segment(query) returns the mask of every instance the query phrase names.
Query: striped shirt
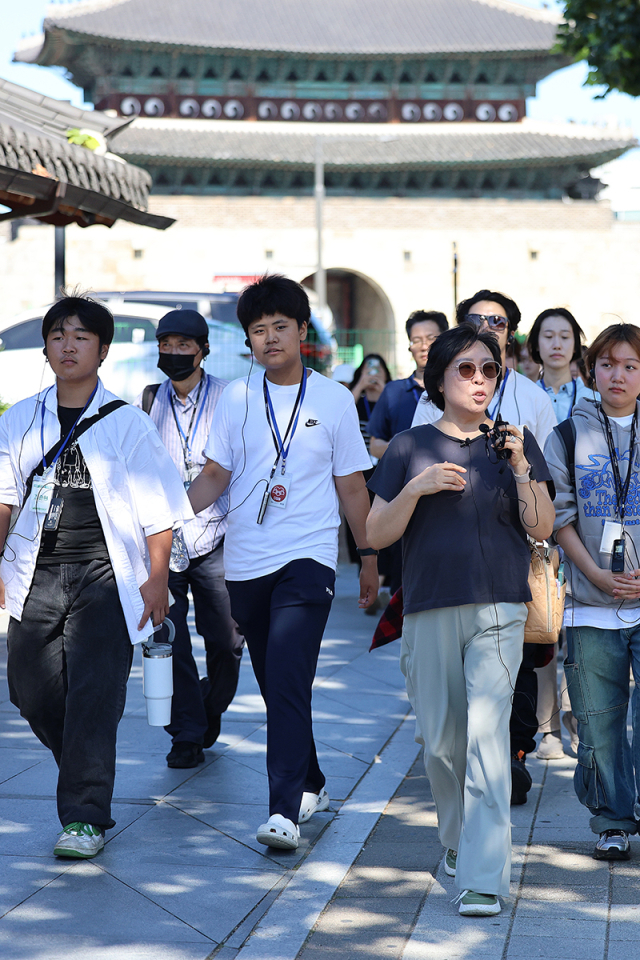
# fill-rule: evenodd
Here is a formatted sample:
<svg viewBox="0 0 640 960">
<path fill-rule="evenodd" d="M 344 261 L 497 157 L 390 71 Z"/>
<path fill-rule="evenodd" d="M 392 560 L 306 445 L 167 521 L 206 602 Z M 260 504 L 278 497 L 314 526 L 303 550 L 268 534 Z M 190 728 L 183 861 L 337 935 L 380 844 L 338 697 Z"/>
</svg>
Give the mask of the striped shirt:
<svg viewBox="0 0 640 960">
<path fill-rule="evenodd" d="M 177 395 L 171 381 L 167 379 L 159 388 L 149 414 L 156 425 L 162 440 L 184 481 L 189 481 L 186 465 L 184 440 L 176 424 L 176 417 L 184 435 L 188 436 L 195 405 L 198 400 L 186 457 L 200 470 L 205 464 L 206 458 L 203 451 L 209 435 L 214 409 L 227 382 L 205 373 L 206 380 L 198 383 L 183 402 Z M 226 491 L 215 503 L 184 525 L 183 532 L 188 554 L 190 559 L 207 554 L 220 544 L 227 527 L 228 495 Z M 136 406 L 142 408 L 142 393 L 135 401 Z"/>
</svg>

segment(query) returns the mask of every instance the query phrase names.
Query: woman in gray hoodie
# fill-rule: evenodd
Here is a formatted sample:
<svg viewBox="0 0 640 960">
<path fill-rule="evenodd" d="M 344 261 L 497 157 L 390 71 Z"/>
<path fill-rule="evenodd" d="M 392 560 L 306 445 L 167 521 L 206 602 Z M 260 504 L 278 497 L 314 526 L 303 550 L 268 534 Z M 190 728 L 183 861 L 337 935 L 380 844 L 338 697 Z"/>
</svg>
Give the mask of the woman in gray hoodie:
<svg viewBox="0 0 640 960">
<path fill-rule="evenodd" d="M 599 334 L 586 355 L 592 383 L 601 400 L 583 397 L 575 404 L 569 432 L 557 426 L 545 444 L 545 456 L 556 488 L 554 537 L 564 550 L 568 595 L 565 617 L 568 650 L 565 669 L 572 710 L 578 722 L 579 747 L 574 783 L 578 799 L 591 811 L 591 828 L 599 837 L 593 854 L 595 859 L 614 860 L 630 858 L 629 834 L 636 834 L 640 815 L 640 706 L 637 687 L 633 695 L 633 746 L 627 736 L 630 665 L 637 684 L 640 680 L 640 427 L 640 328 L 630 324 L 614 324 Z"/>
</svg>

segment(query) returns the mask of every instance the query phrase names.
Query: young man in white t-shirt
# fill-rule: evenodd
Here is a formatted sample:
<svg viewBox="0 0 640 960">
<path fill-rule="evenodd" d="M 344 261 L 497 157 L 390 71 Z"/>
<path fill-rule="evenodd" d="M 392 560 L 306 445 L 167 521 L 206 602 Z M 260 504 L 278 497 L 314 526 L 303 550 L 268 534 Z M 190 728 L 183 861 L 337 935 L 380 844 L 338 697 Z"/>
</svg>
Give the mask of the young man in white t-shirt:
<svg viewBox="0 0 640 960">
<path fill-rule="evenodd" d="M 310 314 L 309 301 L 301 285 L 281 276 L 267 276 L 246 288 L 238 303 L 238 316 L 256 361 L 265 367 L 246 379 L 237 380 L 226 386 L 216 408 L 205 452 L 208 461 L 188 492 L 196 513 L 208 507 L 228 488 L 229 510 L 223 558 L 232 614 L 246 640 L 257 679 L 267 707 L 267 761 L 270 801 L 270 819 L 257 830 L 258 841 L 274 848 L 294 849 L 298 846 L 299 824 L 330 805 L 311 730 L 311 692 L 322 636 L 333 599 L 338 548 L 339 501 L 362 557 L 359 606 L 366 608 L 377 596 L 378 575 L 375 552 L 368 547 L 364 528 L 370 504 L 362 474 L 370 465 L 351 395 L 343 386 L 303 367 L 299 346 L 306 337 Z"/>
</svg>

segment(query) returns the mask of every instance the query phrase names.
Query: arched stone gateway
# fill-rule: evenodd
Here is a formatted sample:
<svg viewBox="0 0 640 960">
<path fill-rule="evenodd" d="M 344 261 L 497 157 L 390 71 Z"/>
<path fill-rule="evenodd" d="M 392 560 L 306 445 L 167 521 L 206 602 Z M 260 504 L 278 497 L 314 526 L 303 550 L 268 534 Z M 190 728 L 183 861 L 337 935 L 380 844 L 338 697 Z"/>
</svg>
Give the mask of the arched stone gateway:
<svg viewBox="0 0 640 960">
<path fill-rule="evenodd" d="M 327 269 L 327 302 L 333 315 L 340 360 L 358 365 L 364 355 L 373 352 L 381 354 L 394 372 L 396 365 L 396 331 L 394 314 L 389 298 L 381 287 L 371 278 L 356 270 L 336 267 Z M 302 280 L 302 284 L 311 289 L 315 287 L 315 275 L 311 274 Z"/>
</svg>

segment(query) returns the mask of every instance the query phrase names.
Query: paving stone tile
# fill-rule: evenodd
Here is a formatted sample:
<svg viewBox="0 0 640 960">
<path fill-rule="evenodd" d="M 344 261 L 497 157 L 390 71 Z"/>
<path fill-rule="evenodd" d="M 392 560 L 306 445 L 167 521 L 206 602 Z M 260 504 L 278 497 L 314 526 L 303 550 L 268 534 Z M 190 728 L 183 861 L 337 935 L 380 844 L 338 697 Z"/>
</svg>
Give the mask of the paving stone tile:
<svg viewBox="0 0 640 960">
<path fill-rule="evenodd" d="M 13 931 L 6 932 L 0 931 L 0 960 L 69 960 L 74 957 L 78 960 L 141 960 L 206 960 L 213 945 L 193 942 L 151 943 L 131 937 L 119 940 L 112 937 L 80 936 L 69 932 L 50 935 L 22 933 L 17 943 Z M 218 953 L 216 960 L 223 958 Z"/>
<path fill-rule="evenodd" d="M 19 856 L 0 856 L 0 917 L 30 897 L 36 892 L 72 867 L 72 861 L 63 861 L 52 856 L 48 858 L 35 859 Z"/>
<path fill-rule="evenodd" d="M 544 960 L 603 960 L 605 953 L 605 945 L 603 940 L 573 940 L 563 937 L 561 943 L 548 937 L 530 936 L 511 936 L 505 960 L 531 960 L 531 958 L 544 958 Z"/>
<path fill-rule="evenodd" d="M 259 870 L 163 863 L 154 862 L 150 871 L 148 863 L 140 863 L 137 858 L 131 859 L 120 858 L 111 862 L 107 872 L 168 912 L 216 942 L 223 940 L 256 906 L 281 879 L 282 871 L 265 869 Z"/>
<path fill-rule="evenodd" d="M 74 936 L 112 939 L 116 930 L 118 939 L 141 943 L 150 942 L 170 943 L 182 941 L 215 945 L 196 929 L 181 921 L 111 876 L 94 863 L 79 862 L 0 920 L 0 935 L 21 939 L 23 933 L 44 933 L 54 941 L 57 936 L 66 935 L 72 930 Z"/>
<path fill-rule="evenodd" d="M 5 794 L 4 785 L 7 781 L 33 767 L 37 766 L 50 757 L 50 753 L 45 748 L 4 747 L 0 749 L 0 794 Z"/>
<path fill-rule="evenodd" d="M 119 861 L 134 858 L 140 864 L 147 864 L 152 871 L 154 864 L 175 864 L 217 867 L 269 868 L 269 861 L 252 849 L 168 804 L 159 804 L 134 823 L 124 832 L 113 839 L 106 847 L 100 859 L 107 869 L 117 871 Z"/>
<path fill-rule="evenodd" d="M 268 784 L 266 773 L 261 773 L 225 754 L 204 768 L 199 768 L 196 773 L 167 793 L 168 799 L 196 799 L 224 803 L 238 803 L 263 806 L 268 796 Z"/>
</svg>

